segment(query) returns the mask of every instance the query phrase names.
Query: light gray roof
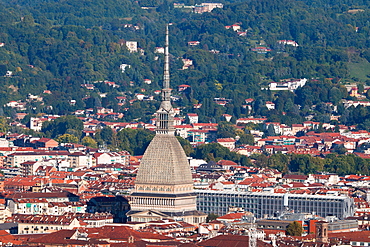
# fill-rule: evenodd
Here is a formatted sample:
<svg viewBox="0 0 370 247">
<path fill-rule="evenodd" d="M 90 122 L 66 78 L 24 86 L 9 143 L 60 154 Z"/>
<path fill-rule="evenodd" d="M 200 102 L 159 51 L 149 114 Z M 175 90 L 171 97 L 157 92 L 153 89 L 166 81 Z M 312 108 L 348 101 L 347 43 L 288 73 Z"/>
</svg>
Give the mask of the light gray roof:
<svg viewBox="0 0 370 247">
<path fill-rule="evenodd" d="M 172 185 L 189 184 L 193 184 L 190 167 L 188 163 L 187 158 L 183 149 L 175 136 L 164 134 L 156 134 L 156 135 L 149 145 L 143 156 L 137 175 L 136 184 Z"/>
</svg>

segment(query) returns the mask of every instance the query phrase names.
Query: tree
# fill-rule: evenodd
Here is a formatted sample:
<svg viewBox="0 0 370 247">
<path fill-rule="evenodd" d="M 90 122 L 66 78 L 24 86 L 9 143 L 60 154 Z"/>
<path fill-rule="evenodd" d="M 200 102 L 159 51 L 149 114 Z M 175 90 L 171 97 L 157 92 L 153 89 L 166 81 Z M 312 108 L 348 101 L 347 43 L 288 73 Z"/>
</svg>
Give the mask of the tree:
<svg viewBox="0 0 370 247">
<path fill-rule="evenodd" d="M 194 152 L 194 150 L 189 141 L 179 136 L 176 136 L 179 142 L 184 150 L 185 154 L 188 156 Z"/>
<path fill-rule="evenodd" d="M 255 160 L 254 164 L 258 167 L 266 167 L 268 162 L 268 157 L 264 154 L 253 154 L 252 156 L 251 154 L 251 159 L 254 159 Z"/>
<path fill-rule="evenodd" d="M 225 158 L 230 152 L 231 151 L 227 148 L 223 146 L 222 146 L 218 143 L 211 143 L 209 144 L 204 144 L 197 146 L 195 150 L 194 157 L 198 159 L 204 159 L 207 161 L 213 160 L 214 159 L 218 160 L 225 159 Z"/>
<path fill-rule="evenodd" d="M 212 213 L 208 214 L 208 215 L 206 219 L 206 222 L 209 222 L 215 220 L 219 217 L 219 215 Z"/>
<path fill-rule="evenodd" d="M 339 101 L 343 98 L 343 94 L 342 94 L 341 90 L 335 87 L 333 87 L 329 92 L 329 100 L 334 104 L 338 104 Z"/>
<path fill-rule="evenodd" d="M 267 132 L 267 136 L 275 136 L 276 134 L 275 129 L 273 124 L 269 124 L 271 125 L 268 125 Z"/>
<path fill-rule="evenodd" d="M 78 143 L 78 141 L 79 141 L 77 137 L 71 134 L 63 134 L 65 135 L 58 136 L 55 140 L 59 143 Z"/>
<path fill-rule="evenodd" d="M 106 126 L 102 129 L 101 129 L 100 133 L 100 137 L 105 143 L 109 145 L 114 143 L 115 138 L 115 134 L 113 130 L 108 126 Z"/>
<path fill-rule="evenodd" d="M 2 65 L 1 63 L 0 68 L 0 76 L 4 76 L 6 74 L 7 70 L 7 66 L 6 65 Z"/>
<path fill-rule="evenodd" d="M 126 128 L 124 129 L 123 129 L 117 133 L 117 142 L 119 149 L 128 151 L 129 152 L 133 155 L 142 155 L 145 151 L 150 142 L 153 138 L 155 134 L 151 131 L 144 129 L 132 129 Z"/>
<path fill-rule="evenodd" d="M 7 133 L 9 129 L 9 126 L 5 117 L 0 117 L 0 132 Z"/>
<path fill-rule="evenodd" d="M 54 138 L 60 135 L 63 135 L 69 131 L 69 133 L 73 133 L 76 137 L 80 137 L 83 129 L 83 123 L 81 120 L 74 116 L 64 116 L 56 119 L 52 121 L 45 121 L 42 126 L 42 130 L 41 131 L 52 138 Z"/>
<path fill-rule="evenodd" d="M 291 223 L 290 223 L 287 227 L 286 231 L 287 235 L 294 236 L 301 236 L 303 232 L 303 228 L 301 224 L 299 222 L 295 221 Z"/>
<path fill-rule="evenodd" d="M 345 148 L 343 144 L 338 144 L 340 145 L 336 145 L 332 148 L 332 152 L 338 153 L 339 154 L 343 154 L 347 153 L 348 150 Z"/>
<path fill-rule="evenodd" d="M 288 171 L 288 165 L 290 156 L 284 154 L 278 153 L 276 154 L 274 154 L 269 157 L 267 162 L 269 168 L 273 168 L 285 173 Z"/>
<path fill-rule="evenodd" d="M 243 133 L 238 136 L 240 137 L 237 143 L 243 145 L 241 144 L 254 145 L 254 136 L 250 134 L 247 134 Z"/>
<path fill-rule="evenodd" d="M 232 152 L 227 148 L 222 146 L 218 143 L 212 143 L 208 144 L 204 144 L 197 146 L 193 154 L 192 153 L 192 157 L 199 159 L 203 159 L 207 161 L 216 161 L 216 162 L 220 160 L 230 160 L 245 166 L 246 165 L 250 164 L 250 161 L 246 156 L 235 153 L 237 152 Z"/>
<path fill-rule="evenodd" d="M 217 133 L 217 137 L 220 138 L 234 138 L 236 134 L 235 132 L 235 128 L 233 124 L 229 122 L 220 122 L 218 125 Z"/>
<path fill-rule="evenodd" d="M 305 173 L 306 171 L 310 166 L 310 156 L 308 155 L 303 155 L 293 154 L 290 161 L 289 166 L 290 171 L 295 172 L 300 172 Z"/>
<path fill-rule="evenodd" d="M 44 95 L 45 105 L 43 113 L 66 114 L 83 108 L 83 100 L 88 108 L 107 107 L 120 111 L 125 110 L 125 121 L 137 119 L 145 121 L 152 117 L 154 102 L 131 101 L 139 90 L 148 90 L 149 86 L 140 84 L 143 78 L 153 78 L 153 88 L 158 89 L 158 81 L 162 73 L 163 57 L 155 61 L 153 52 L 148 52 L 143 57 L 120 48 L 117 37 L 140 41 L 140 46 L 149 51 L 154 45 L 163 42 L 163 23 L 168 19 L 178 24 L 172 28 L 171 47 L 173 57 L 190 58 L 194 63 L 189 70 L 176 70 L 182 66 L 181 61 L 171 72 L 171 84 L 175 87 L 184 81 L 192 87 L 183 93 L 182 99 L 173 104 L 185 107 L 184 112 L 192 111 L 190 102 L 202 103 L 202 107 L 196 110 L 202 122 L 218 121 L 221 114 L 226 112 L 238 118 L 248 114 L 248 107 L 243 108 L 243 99 L 251 97 L 255 99 L 253 116 L 266 116 L 270 119 L 279 119 L 288 125 L 306 115 L 299 113 L 323 102 L 337 103 L 348 94 L 344 86 L 339 86 L 339 82 L 343 77 L 350 78 L 361 74 L 366 75 L 362 65 L 370 61 L 370 52 L 366 38 L 370 28 L 363 24 L 357 34 L 349 23 L 367 23 L 368 12 L 354 15 L 346 13 L 350 5 L 363 5 L 362 1 L 318 1 L 315 7 L 308 1 L 297 4 L 292 1 L 234 1 L 230 6 L 201 15 L 190 15 L 181 11 L 173 11 L 168 1 L 146 0 L 140 1 L 140 6 L 157 6 L 142 16 L 142 11 L 136 2 L 125 0 L 119 1 L 107 0 L 86 4 L 82 13 L 77 13 L 81 8 L 81 1 L 39 1 L 31 5 L 24 1 L 10 1 L 2 10 L 0 39 L 7 46 L 0 50 L 1 106 L 12 100 L 24 99 L 28 93 L 38 94 L 47 88 L 53 92 L 50 96 Z M 333 79 L 311 80 L 294 92 L 285 91 L 273 92 L 259 89 L 272 79 L 300 78 L 304 77 L 319 78 L 335 77 Z M 254 27 L 247 37 L 235 39 L 232 32 L 225 30 L 224 24 L 246 19 L 243 28 Z M 260 40 L 272 45 L 274 51 L 265 56 L 250 51 L 252 40 Z M 102 82 L 95 84 L 95 93 L 79 86 L 90 81 L 101 81 L 105 79 L 115 81 L 121 88 L 113 88 Z M 299 43 L 299 47 L 276 45 L 276 37 L 295 39 Z M 119 107 L 116 98 L 118 90 L 126 94 L 128 107 Z M 217 105 L 212 98 L 221 96 L 230 99 L 225 107 Z M 123 28 L 127 21 L 121 16 L 132 16 L 131 24 L 135 23 L 135 28 Z M 199 40 L 202 44 L 197 47 L 186 47 L 186 40 Z M 277 111 L 267 111 L 265 101 L 274 101 Z M 123 73 L 116 68 L 124 62 L 133 66 Z M 8 69 L 16 73 L 11 79 L 3 76 Z M 356 70 L 348 68 L 351 63 L 358 64 Z M 305 11 L 305 19 L 294 16 Z M 208 49 L 220 50 L 221 54 L 213 54 Z M 77 100 L 76 105 L 68 104 L 71 99 Z M 221 137 L 228 137 L 227 132 L 220 132 Z M 55 137 L 65 133 L 48 133 Z M 135 82 L 134 86 L 128 86 L 129 81 Z M 345 13 L 336 19 L 336 13 Z M 369 128 L 370 124 L 364 121 L 365 127 Z M 16 90 L 12 89 L 9 85 L 14 85 Z M 21 22 L 18 16 L 24 16 Z M 280 111 L 286 111 L 285 117 Z M 359 92 L 363 89 L 360 83 Z M 104 98 L 102 93 L 108 93 Z M 285 12 L 288 8 L 293 10 Z"/>
<path fill-rule="evenodd" d="M 360 83 L 357 85 L 358 89 L 358 93 L 361 94 L 364 92 L 364 84 L 362 83 Z"/>
<path fill-rule="evenodd" d="M 98 146 L 96 141 L 92 138 L 88 136 L 86 136 L 82 139 L 81 143 L 82 141 L 82 145 L 92 148 L 97 148 Z"/>
</svg>

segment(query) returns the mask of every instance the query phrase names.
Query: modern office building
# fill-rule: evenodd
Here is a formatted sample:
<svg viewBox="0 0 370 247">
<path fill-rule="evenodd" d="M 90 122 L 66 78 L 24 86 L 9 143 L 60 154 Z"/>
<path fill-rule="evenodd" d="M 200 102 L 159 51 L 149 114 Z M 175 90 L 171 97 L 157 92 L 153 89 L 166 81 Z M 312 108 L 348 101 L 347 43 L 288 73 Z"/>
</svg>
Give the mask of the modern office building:
<svg viewBox="0 0 370 247">
<path fill-rule="evenodd" d="M 341 219 L 354 215 L 354 203 L 353 199 L 346 196 L 331 196 L 315 195 L 293 194 L 288 194 L 249 192 L 223 191 L 202 190 L 196 190 L 197 196 L 197 209 L 207 214 L 212 213 L 219 215 L 225 215 L 228 211 L 230 207 L 241 208 L 254 214 L 258 219 L 267 216 L 273 216 L 287 210 L 293 211 L 297 213 L 312 213 L 322 217 L 331 216 L 335 216 Z"/>
</svg>

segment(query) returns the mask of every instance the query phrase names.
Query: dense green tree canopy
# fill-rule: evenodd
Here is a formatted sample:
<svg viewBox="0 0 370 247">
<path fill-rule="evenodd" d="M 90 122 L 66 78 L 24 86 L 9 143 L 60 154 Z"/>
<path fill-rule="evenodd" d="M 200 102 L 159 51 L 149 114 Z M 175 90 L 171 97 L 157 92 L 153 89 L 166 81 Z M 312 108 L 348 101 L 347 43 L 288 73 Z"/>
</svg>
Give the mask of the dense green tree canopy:
<svg viewBox="0 0 370 247">
<path fill-rule="evenodd" d="M 49 137 L 54 138 L 60 135 L 65 135 L 63 134 L 70 133 L 68 134 L 74 133 L 76 137 L 80 138 L 83 128 L 83 123 L 81 120 L 74 116 L 63 116 L 51 121 L 46 121 L 44 122 L 42 127 L 42 131 L 45 135 Z"/>
<path fill-rule="evenodd" d="M 294 236 L 302 236 L 303 231 L 303 227 L 302 226 L 299 222 L 295 221 L 294 221 L 288 225 L 286 231 L 287 235 Z"/>
<path fill-rule="evenodd" d="M 44 103 L 29 108 L 34 113 L 67 114 L 78 109 L 104 107 L 112 108 L 116 112 L 126 112 L 124 120 L 149 120 L 157 107 L 156 102 L 134 102 L 130 107 L 118 106 L 116 96 L 124 93 L 129 100 L 134 99 L 136 94 L 143 92 L 150 95 L 161 87 L 163 60 L 163 55 L 154 53 L 155 47 L 163 46 L 164 24 L 169 20 L 175 24 L 171 26 L 171 83 L 173 88 L 185 83 L 192 88 L 180 94 L 175 106 L 185 107 L 184 112 L 197 111 L 202 122 L 219 122 L 225 113 L 232 115 L 235 119 L 250 114 L 264 116 L 290 124 L 300 122 L 312 105 L 329 102 L 336 104 L 348 95 L 341 83 L 345 81 L 366 81 L 370 52 L 368 37 L 370 33 L 368 5 L 360 0 L 335 2 L 327 0 L 315 1 L 266 0 L 236 1 L 225 1 L 223 9 L 216 9 L 209 13 L 199 14 L 187 12 L 172 7 L 172 3 L 160 1 L 115 1 L 109 0 L 85 1 L 67 1 L 35 0 L 31 2 L 23 0 L 8 1 L 0 0 L 2 11 L 0 22 L 0 41 L 5 44 L 0 50 L 0 74 L 9 70 L 13 72 L 13 77 L 0 77 L 0 105 L 12 100 L 24 99 L 28 93 L 41 95 L 44 90 L 49 90 L 53 93 L 44 95 Z M 294 93 L 288 92 L 275 93 L 260 90 L 273 80 L 304 77 L 316 79 Z M 125 46 L 125 41 L 136 40 L 144 55 L 129 52 Z M 243 107 L 245 98 L 258 99 L 251 113 Z M 224 26 L 239 23 L 246 36 L 241 36 Z M 271 52 L 260 54 L 250 50 L 258 45 L 272 48 Z M 181 58 L 193 59 L 193 65 L 186 70 L 181 70 Z M 281 39 L 295 41 L 300 45 L 296 47 L 276 43 Z M 217 105 L 212 98 L 225 98 L 230 100 L 226 106 Z M 94 92 L 89 91 L 80 84 L 98 82 Z M 276 103 L 276 111 L 268 111 L 264 104 L 266 100 Z M 114 81 L 120 88 L 112 88 L 105 84 L 105 80 Z M 193 47 L 187 45 L 187 41 L 199 41 L 200 45 Z M 191 105 L 195 102 L 202 103 L 202 108 L 194 110 Z M 132 65 L 123 72 L 118 68 L 122 64 Z M 151 85 L 142 84 L 145 78 L 153 79 Z M 327 113 L 319 113 L 318 119 L 324 120 Z M 153 6 L 148 11 L 141 6 Z M 106 97 L 101 98 L 99 93 L 107 93 Z M 75 100 L 76 104 L 70 104 L 70 100 Z M 190 1 L 184 1 L 188 4 L 195 4 Z"/>
<path fill-rule="evenodd" d="M 9 126 L 7 121 L 6 118 L 2 117 L 0 117 L 0 132 L 5 133 L 7 133 L 9 129 Z"/>
<path fill-rule="evenodd" d="M 245 166 L 250 164 L 248 159 L 246 156 L 237 154 L 235 152 L 231 152 L 228 148 L 224 147 L 217 143 L 211 143 L 209 144 L 203 144 L 196 147 L 194 153 L 191 155 L 195 158 L 199 159 L 203 159 L 207 161 L 231 160 L 235 162 Z"/>
<path fill-rule="evenodd" d="M 147 147 L 154 136 L 154 133 L 148 130 L 142 129 L 127 129 L 127 128 L 122 130 L 117 133 L 118 146 L 121 150 L 125 150 L 129 151 L 132 155 L 143 155 Z"/>
<path fill-rule="evenodd" d="M 75 136 L 71 134 L 65 134 L 58 136 L 55 140 L 59 143 L 78 143 L 79 141 L 79 139 Z"/>
<path fill-rule="evenodd" d="M 82 145 L 92 148 L 98 148 L 97 142 L 92 138 L 88 136 L 85 136 L 81 141 Z"/>
<path fill-rule="evenodd" d="M 335 173 L 339 175 L 354 174 L 370 175 L 370 160 L 359 157 L 353 154 L 343 154 L 331 153 L 324 158 L 318 157 L 313 157 L 309 155 L 295 154 L 274 154 L 268 157 L 264 154 L 254 155 L 250 158 L 254 160 L 254 164 L 259 167 L 268 167 L 277 169 L 285 173 L 291 173 L 289 172 L 304 174 L 313 174 L 319 172 L 326 172 Z"/>
</svg>

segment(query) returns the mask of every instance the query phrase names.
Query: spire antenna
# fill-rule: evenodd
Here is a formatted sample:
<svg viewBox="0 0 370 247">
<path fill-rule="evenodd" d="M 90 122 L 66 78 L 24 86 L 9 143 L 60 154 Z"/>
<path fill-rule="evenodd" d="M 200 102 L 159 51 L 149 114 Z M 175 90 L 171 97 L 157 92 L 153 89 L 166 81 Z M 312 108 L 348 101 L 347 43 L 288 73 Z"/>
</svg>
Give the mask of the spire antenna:
<svg viewBox="0 0 370 247">
<path fill-rule="evenodd" d="M 167 23 L 166 28 L 165 46 L 165 54 L 164 69 L 163 86 L 164 89 L 169 89 L 170 78 L 169 65 L 169 26 Z"/>
<path fill-rule="evenodd" d="M 173 135 L 175 131 L 174 126 L 174 114 L 175 116 L 174 110 L 171 104 L 171 90 L 170 85 L 169 52 L 169 24 L 166 25 L 165 48 L 165 55 L 163 80 L 162 97 L 162 101 L 160 106 L 156 114 L 156 128 L 157 126 L 156 133 L 159 134 L 171 134 Z"/>
</svg>

